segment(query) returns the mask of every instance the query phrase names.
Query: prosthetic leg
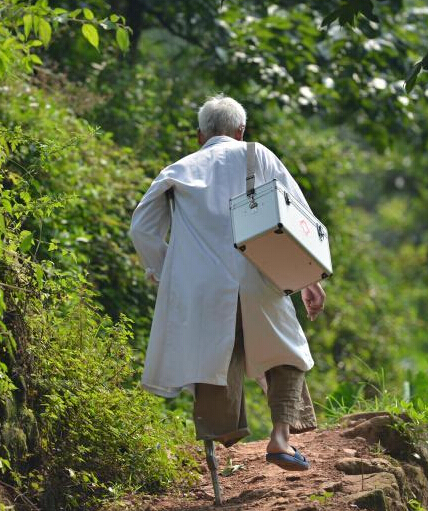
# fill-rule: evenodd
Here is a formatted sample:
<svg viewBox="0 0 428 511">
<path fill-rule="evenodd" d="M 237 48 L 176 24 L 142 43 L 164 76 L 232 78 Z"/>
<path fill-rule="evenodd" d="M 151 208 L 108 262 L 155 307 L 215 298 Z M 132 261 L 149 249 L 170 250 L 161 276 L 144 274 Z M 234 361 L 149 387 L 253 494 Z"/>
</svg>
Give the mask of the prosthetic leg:
<svg viewBox="0 0 428 511">
<path fill-rule="evenodd" d="M 215 497 L 215 506 L 222 506 L 223 504 L 220 485 L 218 480 L 218 476 L 217 471 L 218 465 L 217 460 L 215 456 L 215 449 L 213 440 L 204 440 L 205 449 L 206 453 L 206 458 L 207 464 L 211 474 L 212 481 Z"/>
</svg>

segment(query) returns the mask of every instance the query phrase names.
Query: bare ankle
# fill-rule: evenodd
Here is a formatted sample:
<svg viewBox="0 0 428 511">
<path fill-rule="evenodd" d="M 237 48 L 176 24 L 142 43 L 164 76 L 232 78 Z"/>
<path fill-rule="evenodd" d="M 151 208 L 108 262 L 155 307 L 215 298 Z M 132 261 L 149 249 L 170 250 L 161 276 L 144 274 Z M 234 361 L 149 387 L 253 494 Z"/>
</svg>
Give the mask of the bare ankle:
<svg viewBox="0 0 428 511">
<path fill-rule="evenodd" d="M 280 438 L 285 440 L 288 441 L 289 437 L 289 424 L 280 422 L 277 422 L 273 424 L 273 428 L 271 434 L 271 438 Z"/>
<path fill-rule="evenodd" d="M 270 441 L 267 446 L 267 453 L 284 453 L 293 454 L 294 450 L 289 444 L 289 424 L 276 422 L 278 423 L 274 423 L 273 428 L 271 433 L 271 437 Z"/>
</svg>

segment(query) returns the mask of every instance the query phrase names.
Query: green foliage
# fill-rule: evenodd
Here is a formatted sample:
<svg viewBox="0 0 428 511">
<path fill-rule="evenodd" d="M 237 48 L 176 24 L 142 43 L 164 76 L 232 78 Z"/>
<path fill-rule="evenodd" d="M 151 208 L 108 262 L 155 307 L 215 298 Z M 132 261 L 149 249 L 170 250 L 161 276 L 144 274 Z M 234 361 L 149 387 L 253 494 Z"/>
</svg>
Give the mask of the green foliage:
<svg viewBox="0 0 428 511">
<path fill-rule="evenodd" d="M 341 27 L 348 25 L 352 27 L 355 25 L 357 17 L 361 14 L 371 21 L 377 24 L 381 21 L 378 16 L 374 14 L 375 5 L 372 0 L 347 0 L 341 2 L 338 8 L 335 9 L 324 18 L 321 24 L 322 27 L 329 27 L 336 19 Z M 405 89 L 408 94 L 412 91 L 416 83 L 418 76 L 422 70 L 428 70 L 428 52 L 422 59 L 415 64 L 405 81 Z M 392 11 L 396 11 L 404 6 L 401 0 L 396 1 L 394 0 L 391 2 Z"/>
<path fill-rule="evenodd" d="M 388 405 L 386 408 L 390 413 L 396 417 L 396 427 L 404 437 L 408 439 L 410 443 L 414 445 L 420 442 L 427 443 L 428 407 L 428 403 L 420 397 L 419 399 L 408 402 L 403 400 Z"/>
<path fill-rule="evenodd" d="M 184 448 L 189 444 L 188 432 L 180 420 L 161 410 L 157 400 L 135 387 L 132 360 L 130 320 L 122 314 L 116 324 L 94 303 L 94 292 L 78 264 L 72 248 L 63 249 L 56 243 L 40 239 L 40 231 L 31 231 L 23 227 L 49 218 L 61 209 L 66 209 L 77 200 L 64 194 L 55 198 L 40 194 L 40 189 L 11 169 L 19 155 L 41 141 L 17 129 L 2 131 L 2 147 L 5 155 L 1 177 L 1 213 L 4 220 L 1 242 L 2 258 L 1 277 L 3 317 L 2 348 L 9 354 L 8 363 L 1 366 L 8 386 L 1 389 L 3 401 L 14 396 L 15 382 L 5 373 L 10 365 L 25 377 L 25 402 L 37 415 L 39 441 L 37 447 L 27 455 L 30 467 L 38 459 L 37 468 L 23 472 L 19 468 L 21 461 L 9 451 L 9 458 L 2 456 L 2 470 L 10 468 L 9 475 L 16 484 L 48 508 L 66 506 L 70 509 L 92 509 L 96 503 L 132 490 L 159 491 L 176 479 L 186 477 L 194 466 Z M 40 170 L 46 172 L 64 149 L 45 138 L 44 165 Z M 42 252 L 64 263 L 62 268 L 50 258 L 40 258 Z M 47 252 L 40 249 L 41 242 L 49 246 Z M 14 320 L 9 319 L 13 309 Z"/>
<path fill-rule="evenodd" d="M 314 494 L 309 497 L 311 501 L 316 501 L 321 503 L 322 504 L 327 504 L 329 498 L 333 497 L 334 496 L 334 492 L 331 492 L 325 491 L 321 494 Z"/>
<path fill-rule="evenodd" d="M 129 37 L 129 27 L 124 26 L 124 18 L 117 15 L 102 19 L 96 19 L 93 12 L 87 8 L 68 11 L 63 8 L 56 8 L 50 7 L 48 0 L 40 0 L 29 2 L 18 0 L 4 0 L 1 11 L 0 36 L 0 78 L 8 74 L 14 74 L 18 72 L 31 72 L 35 65 L 42 65 L 43 61 L 36 52 L 42 45 L 46 48 L 50 45 L 53 34 L 58 33 L 69 24 L 81 25 L 81 31 L 84 38 L 97 49 L 99 44 L 99 28 L 104 31 L 115 30 L 119 48 L 123 51 L 127 51 L 126 42 Z"/>
<path fill-rule="evenodd" d="M 117 181 L 121 168 L 131 164 L 129 151 L 117 149 L 107 134 L 95 141 L 98 132 L 34 88 L 29 95 L 30 84 L 9 82 L 2 90 L 2 124 L 0 132 L 1 196 L 1 311 L 2 315 L 0 347 L 5 355 L 1 364 L 1 399 L 7 408 L 20 395 L 26 409 L 36 412 L 38 439 L 36 445 L 26 433 L 13 424 L 3 427 L 2 437 L 1 468 L 10 481 L 45 508 L 91 509 L 102 500 L 116 497 L 126 490 L 159 491 L 178 478 L 190 480 L 193 464 L 186 449 L 189 439 L 186 423 L 162 410 L 158 401 L 135 386 L 130 321 L 118 311 L 116 324 L 94 301 L 94 292 L 85 269 L 90 259 L 81 248 L 94 236 L 84 230 L 102 209 L 104 216 L 96 225 L 101 238 L 109 243 L 109 231 L 117 231 L 126 240 L 128 217 L 122 206 L 124 187 Z M 32 30 L 47 47 L 51 37 L 51 26 L 45 18 L 37 19 L 35 9 L 23 19 L 24 38 L 30 38 Z M 8 430 L 23 438 L 20 452 L 9 449 L 13 439 L 6 436 Z M 107 212 L 106 203 L 111 204 L 119 213 L 118 221 Z M 49 16 L 47 2 L 37 2 L 44 15 Z M 82 14 L 88 22 L 94 19 L 93 13 L 87 8 Z M 81 222 L 74 234 L 69 227 L 79 217 Z M 135 195 L 131 175 L 128 184 L 129 194 Z M 92 170 L 99 157 L 100 163 L 98 176 Z M 67 14 L 77 22 L 80 10 Z M 117 204 L 113 200 L 117 186 L 121 186 Z M 114 184 L 109 190 L 106 178 L 109 173 Z M 6 20 L 14 27 L 13 11 Z M 94 44 L 97 36 L 86 28 Z M 110 20 L 110 30 L 118 19 Z M 22 64 L 22 58 L 16 53 L 17 62 Z M 126 40 L 120 31 L 122 47 Z M 116 255 L 109 246 L 112 260 Z M 143 173 L 136 167 L 135 175 Z M 107 189 L 110 197 L 103 197 Z"/>
<path fill-rule="evenodd" d="M 28 475 L 32 488 L 40 473 L 44 479 L 43 489 L 44 499 L 51 498 L 62 499 L 80 509 L 90 509 L 100 496 L 114 495 L 137 488 L 146 491 L 158 491 L 186 475 L 192 466 L 184 447 L 190 443 L 181 423 L 171 415 L 163 414 L 157 399 L 128 384 L 132 377 L 129 321 L 124 317 L 115 325 L 108 317 L 102 317 L 79 296 L 68 291 L 66 309 L 61 317 L 37 318 L 32 328 L 39 343 L 30 346 L 30 353 L 34 357 L 33 384 L 41 396 L 40 403 L 41 411 L 40 430 L 43 454 L 51 463 Z M 58 485 L 63 488 L 70 486 L 74 489 L 68 494 L 58 495 Z"/>
<path fill-rule="evenodd" d="M 414 381 L 420 382 L 423 395 L 418 394 L 419 387 L 412 385 L 413 391 L 408 400 L 400 399 L 400 388 L 387 386 L 383 369 L 373 370 L 361 361 L 359 361 L 366 370 L 366 379 L 359 382 L 358 386 L 353 387 L 347 382 L 338 388 L 331 394 L 327 396 L 325 404 L 317 404 L 322 408 L 327 424 L 335 424 L 342 417 L 347 414 L 371 411 L 388 412 L 394 417 L 395 421 L 394 427 L 413 445 L 427 441 L 428 409 L 428 403 L 426 399 L 427 377 L 425 373 L 419 372 L 414 376 Z"/>
<path fill-rule="evenodd" d="M 25 124 L 28 143 L 18 147 L 13 157 L 13 167 L 17 175 L 28 170 L 28 191 L 33 194 L 54 198 L 61 202 L 64 196 L 68 196 L 67 207 L 56 210 L 55 215 L 39 215 L 33 219 L 28 219 L 27 231 L 38 232 L 38 257 L 51 259 L 65 269 L 77 263 L 82 269 L 90 269 L 89 278 L 100 293 L 99 299 L 114 319 L 118 319 L 121 311 L 127 311 L 128 316 L 135 318 L 135 331 L 139 333 L 138 344 L 144 346 L 148 332 L 147 316 L 152 305 L 152 296 L 142 277 L 142 272 L 127 233 L 132 209 L 142 195 L 142 188 L 148 183 L 141 165 L 134 159 L 131 151 L 116 147 L 108 133 L 102 133 L 90 127 L 87 122 L 78 118 L 56 99 L 29 85 L 16 83 L 8 85 L 0 97 L 0 118 L 10 129 Z"/>
<path fill-rule="evenodd" d="M 407 503 L 408 507 L 411 511 L 426 511 L 426 508 L 422 506 L 420 502 L 418 500 L 414 499 L 410 499 Z"/>
<path fill-rule="evenodd" d="M 241 464 L 233 464 L 233 459 L 229 457 L 227 461 L 226 467 L 219 473 L 224 477 L 228 477 L 232 475 L 239 470 L 245 468 L 245 465 Z"/>
<path fill-rule="evenodd" d="M 372 0 L 355 0 L 351 1 L 342 1 L 340 6 L 326 16 L 323 20 L 321 26 L 327 26 L 337 20 L 341 26 L 348 25 L 354 26 L 357 17 L 360 13 L 370 20 L 375 22 L 379 22 L 379 18 L 373 14 L 374 6 Z"/>
</svg>

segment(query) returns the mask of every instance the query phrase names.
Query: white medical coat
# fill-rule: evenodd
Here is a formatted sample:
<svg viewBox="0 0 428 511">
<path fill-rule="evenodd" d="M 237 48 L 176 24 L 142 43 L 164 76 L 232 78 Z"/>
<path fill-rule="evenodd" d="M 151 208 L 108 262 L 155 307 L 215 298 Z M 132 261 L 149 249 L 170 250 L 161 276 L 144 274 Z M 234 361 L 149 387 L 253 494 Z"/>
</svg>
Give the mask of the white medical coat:
<svg viewBox="0 0 428 511">
<path fill-rule="evenodd" d="M 297 319 L 292 301 L 278 290 L 234 247 L 228 199 L 246 190 L 246 143 L 226 136 L 216 136 L 209 139 L 201 149 L 162 170 L 153 182 L 134 212 L 129 233 L 146 272 L 160 281 L 141 385 L 151 392 L 168 397 L 176 395 L 184 388 L 191 389 L 195 382 L 227 386 L 227 372 L 234 345 L 238 292 L 241 303 L 246 365 L 246 373 L 249 377 L 262 378 L 265 371 L 277 365 L 288 364 L 307 372 L 314 365 L 305 335 Z M 255 187 L 276 177 L 297 199 L 308 205 L 298 185 L 278 158 L 263 145 L 256 143 L 256 168 Z M 172 187 L 176 198 L 169 243 L 165 242 L 171 219 L 165 192 Z"/>
</svg>

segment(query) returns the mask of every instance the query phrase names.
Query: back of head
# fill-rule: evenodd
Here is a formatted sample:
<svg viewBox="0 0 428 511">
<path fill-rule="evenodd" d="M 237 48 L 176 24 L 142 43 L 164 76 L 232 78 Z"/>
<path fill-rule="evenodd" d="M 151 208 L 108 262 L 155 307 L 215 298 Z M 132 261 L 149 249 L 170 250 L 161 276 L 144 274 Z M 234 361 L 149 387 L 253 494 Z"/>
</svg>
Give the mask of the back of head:
<svg viewBox="0 0 428 511">
<path fill-rule="evenodd" d="M 246 121 L 246 114 L 245 110 L 240 103 L 230 97 L 226 97 L 221 94 L 209 98 L 200 109 L 198 114 L 199 128 L 203 135 L 208 139 L 213 136 L 222 135 L 233 137 L 238 129 L 245 127 Z"/>
</svg>

